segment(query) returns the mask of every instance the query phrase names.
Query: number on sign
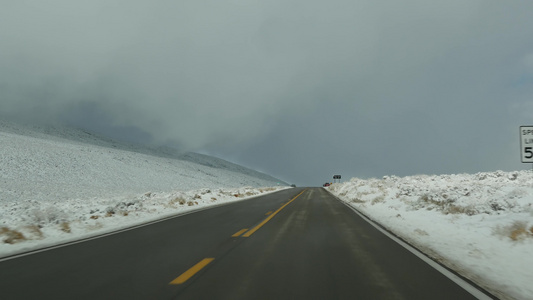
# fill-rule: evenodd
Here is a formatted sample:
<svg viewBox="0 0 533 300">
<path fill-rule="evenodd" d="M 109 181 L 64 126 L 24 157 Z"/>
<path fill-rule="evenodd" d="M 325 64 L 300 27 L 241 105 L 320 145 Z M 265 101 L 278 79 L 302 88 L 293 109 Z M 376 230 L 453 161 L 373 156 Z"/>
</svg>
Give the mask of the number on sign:
<svg viewBox="0 0 533 300">
<path fill-rule="evenodd" d="M 533 147 L 525 147 L 524 150 L 525 154 L 526 152 L 525 158 L 529 159 L 532 158 L 533 158 L 533 150 L 532 152 Z"/>
</svg>

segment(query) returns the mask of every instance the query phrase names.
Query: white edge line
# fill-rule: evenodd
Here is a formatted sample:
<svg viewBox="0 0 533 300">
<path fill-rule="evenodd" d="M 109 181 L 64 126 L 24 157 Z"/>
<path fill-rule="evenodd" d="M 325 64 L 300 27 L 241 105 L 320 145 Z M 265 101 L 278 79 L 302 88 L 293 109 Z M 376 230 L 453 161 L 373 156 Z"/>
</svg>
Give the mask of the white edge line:
<svg viewBox="0 0 533 300">
<path fill-rule="evenodd" d="M 283 189 L 277 191 L 269 192 L 253 196 L 249 198 L 235 200 L 224 203 L 214 204 L 216 205 L 210 205 L 195 209 L 183 212 L 178 212 L 177 214 L 164 217 L 160 219 L 148 221 L 143 223 L 129 226 L 125 228 L 110 231 L 110 232 L 98 234 L 94 236 L 86 237 L 71 241 L 61 242 L 55 245 L 45 246 L 43 248 L 25 251 L 21 253 L 15 253 L 4 257 L 0 257 L 0 262 L 2 262 L 51 250 L 56 249 L 89 241 L 104 237 L 105 237 L 136 229 L 183 216 L 222 206 L 229 205 L 248 200 L 252 200 L 252 199 L 282 191 L 287 189 Z"/>
<path fill-rule="evenodd" d="M 350 205 L 343 201 L 332 195 L 352 210 L 358 215 L 374 227 L 387 236 L 415 255 L 435 269 L 458 285 L 478 299 L 483 300 L 493 300 L 494 298 L 490 297 L 486 294 L 457 275 L 442 266 L 418 250 L 392 234 L 361 213 L 356 209 Z"/>
<path fill-rule="evenodd" d="M 47 246 L 41 249 L 29 250 L 29 251 L 1 258 L 0 257 L 0 262 L 1 262 L 43 252 L 72 245 L 81 243 L 113 235 L 132 230 L 151 225 L 168 220 L 190 214 L 202 211 L 211 208 L 215 208 L 212 206 L 189 211 L 180 213 L 176 215 L 168 216 L 161 219 L 150 221 L 140 224 L 133 225 L 122 229 L 116 230 L 110 232 L 99 234 L 93 236 L 82 238 L 78 240 L 69 241 L 55 245 Z"/>
</svg>

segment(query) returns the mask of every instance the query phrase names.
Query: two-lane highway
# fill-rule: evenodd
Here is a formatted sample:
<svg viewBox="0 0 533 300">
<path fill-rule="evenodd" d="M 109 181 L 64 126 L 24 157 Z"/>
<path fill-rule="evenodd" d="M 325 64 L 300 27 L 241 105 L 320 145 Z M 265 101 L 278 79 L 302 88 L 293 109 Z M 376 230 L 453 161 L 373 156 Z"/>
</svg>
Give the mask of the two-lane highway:
<svg viewBox="0 0 533 300">
<path fill-rule="evenodd" d="M 112 235 L 0 262 L 0 290 L 2 299 L 477 299 L 462 288 L 359 217 L 350 209 L 321 188 L 295 188 L 232 204 L 184 215 L 161 222 Z"/>
</svg>

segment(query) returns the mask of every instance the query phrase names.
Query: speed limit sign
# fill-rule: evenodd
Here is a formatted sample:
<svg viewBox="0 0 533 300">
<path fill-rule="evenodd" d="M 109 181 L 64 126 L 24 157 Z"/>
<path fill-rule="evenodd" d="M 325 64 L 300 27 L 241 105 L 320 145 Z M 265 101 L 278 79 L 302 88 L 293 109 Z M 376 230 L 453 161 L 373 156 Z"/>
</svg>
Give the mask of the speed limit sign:
<svg viewBox="0 0 533 300">
<path fill-rule="evenodd" d="M 520 126 L 520 136 L 521 158 L 521 162 L 524 163 L 533 163 L 533 126 Z"/>
</svg>

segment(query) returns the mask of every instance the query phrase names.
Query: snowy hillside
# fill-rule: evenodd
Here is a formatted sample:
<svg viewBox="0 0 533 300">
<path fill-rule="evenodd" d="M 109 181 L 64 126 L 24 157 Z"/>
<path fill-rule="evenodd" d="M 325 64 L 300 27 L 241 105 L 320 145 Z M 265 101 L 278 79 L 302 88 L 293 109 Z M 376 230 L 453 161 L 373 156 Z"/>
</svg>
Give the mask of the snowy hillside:
<svg viewBox="0 0 533 300">
<path fill-rule="evenodd" d="M 192 153 L 180 154 L 175 150 L 167 148 L 152 148 L 125 144 L 104 139 L 80 130 L 58 127 L 25 127 L 4 122 L 0 126 L 0 153 L 1 187 L 0 196 L 3 201 L 13 201 L 22 199 L 47 200 L 53 199 L 58 200 L 76 198 L 107 197 L 126 194 L 135 194 L 151 191 L 166 191 L 180 189 L 188 190 L 208 187 L 275 186 L 279 184 L 288 185 L 281 181 L 267 175 L 209 156 Z"/>
<path fill-rule="evenodd" d="M 431 176 L 426 175 L 403 177 L 387 176 L 381 179 L 361 179 L 355 178 L 348 182 L 333 185 L 326 189 L 367 216 L 446 265 L 464 275 L 503 299 L 532 299 L 533 291 L 533 203 L 533 172 L 529 171 L 505 172 L 500 171 L 487 173 Z"/>
<path fill-rule="evenodd" d="M 153 148 L 116 142 L 81 130 L 62 127 L 27 126 L 0 121 L 0 240 L 0 256 L 65 240 L 78 238 L 117 228 L 202 206 L 243 199 L 269 191 L 286 188 L 287 184 L 275 178 L 214 157 L 193 153 L 182 154 L 170 148 Z M 110 216 L 131 216 L 120 220 Z"/>
</svg>

